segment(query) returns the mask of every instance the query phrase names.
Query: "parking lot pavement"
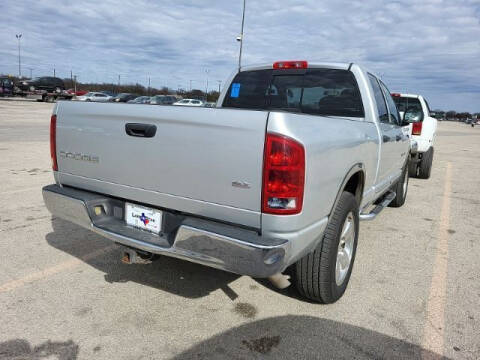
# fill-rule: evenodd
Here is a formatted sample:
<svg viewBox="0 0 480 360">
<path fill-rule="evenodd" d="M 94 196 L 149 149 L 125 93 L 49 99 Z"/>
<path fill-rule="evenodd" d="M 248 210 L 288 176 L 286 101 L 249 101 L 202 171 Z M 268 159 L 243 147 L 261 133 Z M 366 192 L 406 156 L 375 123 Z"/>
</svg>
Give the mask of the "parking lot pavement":
<svg viewBox="0 0 480 360">
<path fill-rule="evenodd" d="M 283 292 L 275 290 L 265 281 L 244 277 L 165 257 L 149 265 L 125 265 L 121 263 L 119 250 L 107 240 L 67 222 L 51 217 L 43 205 L 41 187 L 53 182 L 50 167 L 48 132 L 51 104 L 1 101 L 0 110 L 0 359 L 245 359 L 250 358 L 295 359 L 364 359 L 375 358 L 398 359 L 480 359 L 480 132 L 480 127 L 473 128 L 461 123 L 439 123 L 432 176 L 429 180 L 411 179 L 406 205 L 399 209 L 388 208 L 373 222 L 362 222 L 357 256 L 349 288 L 341 300 L 333 305 L 320 305 L 301 300 L 292 287 Z"/>
</svg>

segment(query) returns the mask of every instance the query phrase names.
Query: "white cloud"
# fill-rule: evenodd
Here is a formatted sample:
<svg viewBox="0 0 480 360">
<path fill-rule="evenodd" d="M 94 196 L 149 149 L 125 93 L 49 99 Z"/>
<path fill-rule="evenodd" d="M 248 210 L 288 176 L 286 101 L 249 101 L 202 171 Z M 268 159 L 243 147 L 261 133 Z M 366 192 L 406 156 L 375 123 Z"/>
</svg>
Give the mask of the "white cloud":
<svg viewBox="0 0 480 360">
<path fill-rule="evenodd" d="M 73 2 L 57 1 L 27 1 L 3 0 L 0 5 L 3 29 L 0 35 L 0 72 L 17 73 L 16 33 L 22 33 L 24 73 L 29 74 L 28 68 L 33 68 L 34 75 L 50 74 L 54 67 L 61 76 L 69 76 L 70 68 L 84 81 L 116 81 L 119 73 L 124 81 L 145 83 L 147 76 L 151 77 L 153 86 L 188 87 L 191 78 L 195 87 L 204 88 L 206 76 L 205 69 L 209 69 L 210 84 L 225 78 L 235 68 L 239 49 L 235 39 L 240 29 L 242 1 L 202 1 L 187 0 L 150 2 L 141 0 L 124 2 L 110 0 Z M 480 2 L 476 0 L 456 0 L 348 1 L 322 2 L 310 0 L 282 2 L 271 0 L 247 0 L 244 52 L 244 63 L 270 62 L 280 59 L 305 59 L 309 60 L 359 62 L 382 75 L 391 89 L 422 93 L 429 99 L 432 107 L 454 108 L 459 110 L 480 111 Z"/>
</svg>

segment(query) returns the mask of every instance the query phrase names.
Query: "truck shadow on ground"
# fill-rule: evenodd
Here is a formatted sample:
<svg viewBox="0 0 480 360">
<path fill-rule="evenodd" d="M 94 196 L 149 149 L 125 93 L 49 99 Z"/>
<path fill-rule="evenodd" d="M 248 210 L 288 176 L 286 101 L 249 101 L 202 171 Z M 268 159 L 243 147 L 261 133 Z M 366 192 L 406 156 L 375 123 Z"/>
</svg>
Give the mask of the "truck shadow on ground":
<svg viewBox="0 0 480 360">
<path fill-rule="evenodd" d="M 216 290 L 221 289 L 233 301 L 238 295 L 227 285 L 236 279 L 240 276 L 234 274 L 173 258 L 162 256 L 151 264 L 143 265 L 134 264 L 128 265 L 121 263 L 121 247 L 115 247 L 108 251 L 100 252 L 98 256 L 88 256 L 93 253 L 104 248 L 110 249 L 112 242 L 92 232 L 71 223 L 58 218 L 52 218 L 51 222 L 53 231 L 45 236 L 48 244 L 81 260 L 105 274 L 105 280 L 110 283 L 131 281 L 169 292 L 173 294 L 189 298 L 203 297 Z"/>
<path fill-rule="evenodd" d="M 72 340 L 65 342 L 57 342 L 47 341 L 33 348 L 28 341 L 23 339 L 15 339 L 0 343 L 0 359 L 9 360 L 39 360 L 43 359 L 68 360 L 72 360 L 77 359 L 79 348 Z"/>
<path fill-rule="evenodd" d="M 296 316 L 290 315 L 264 319 L 246 324 L 229 330 L 200 343 L 173 358 L 174 360 L 187 359 L 350 359 L 421 359 L 438 360 L 447 358 L 423 349 L 417 345 L 370 330 L 335 321 L 307 316 Z"/>
</svg>

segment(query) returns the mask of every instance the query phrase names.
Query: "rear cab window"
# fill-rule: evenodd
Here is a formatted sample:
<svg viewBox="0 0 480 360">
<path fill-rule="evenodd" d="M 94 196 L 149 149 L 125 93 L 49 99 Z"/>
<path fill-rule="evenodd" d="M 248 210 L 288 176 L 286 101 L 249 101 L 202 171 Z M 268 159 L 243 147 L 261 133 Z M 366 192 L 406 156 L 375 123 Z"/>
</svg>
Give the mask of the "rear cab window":
<svg viewBox="0 0 480 360">
<path fill-rule="evenodd" d="M 268 69 L 242 72 L 236 75 L 228 90 L 223 103 L 223 107 L 294 112 L 325 116 L 354 117 L 364 118 L 364 112 L 363 105 L 357 82 L 352 72 L 348 70 L 320 68 L 312 68 L 297 70 L 278 70 Z"/>
<path fill-rule="evenodd" d="M 399 112 L 403 114 L 404 113 L 408 110 L 410 112 L 414 112 L 423 113 L 423 111 L 422 106 L 420 101 L 417 97 L 401 96 L 393 96 L 393 99 L 397 107 Z M 422 120 L 423 122 L 423 118 L 422 116 Z"/>
</svg>

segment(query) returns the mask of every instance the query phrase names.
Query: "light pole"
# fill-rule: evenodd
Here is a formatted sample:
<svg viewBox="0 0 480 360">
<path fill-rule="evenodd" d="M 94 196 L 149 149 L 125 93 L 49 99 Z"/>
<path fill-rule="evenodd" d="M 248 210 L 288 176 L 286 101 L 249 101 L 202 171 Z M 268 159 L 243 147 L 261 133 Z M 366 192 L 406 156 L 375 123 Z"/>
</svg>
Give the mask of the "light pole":
<svg viewBox="0 0 480 360">
<path fill-rule="evenodd" d="M 221 86 L 222 80 L 217 80 L 218 84 L 218 91 L 220 95 L 221 90 Z"/>
<path fill-rule="evenodd" d="M 245 10 L 246 4 L 246 0 L 244 0 L 243 3 L 242 20 L 241 27 L 241 31 L 240 35 L 235 39 L 239 42 L 240 42 L 239 54 L 238 63 L 238 69 L 240 72 L 241 66 L 241 61 L 243 42 L 244 28 Z"/>
<path fill-rule="evenodd" d="M 208 69 L 205 70 L 206 76 L 206 85 L 205 98 L 207 102 L 208 100 L 208 75 L 210 70 Z"/>
<path fill-rule="evenodd" d="M 16 37 L 18 41 L 18 60 L 19 74 L 19 78 L 21 78 L 21 63 L 20 46 L 20 40 L 22 36 L 22 34 L 16 34 Z"/>
</svg>

